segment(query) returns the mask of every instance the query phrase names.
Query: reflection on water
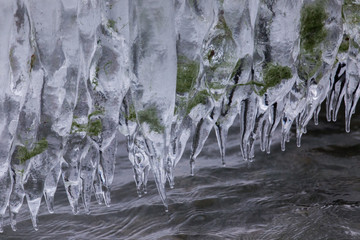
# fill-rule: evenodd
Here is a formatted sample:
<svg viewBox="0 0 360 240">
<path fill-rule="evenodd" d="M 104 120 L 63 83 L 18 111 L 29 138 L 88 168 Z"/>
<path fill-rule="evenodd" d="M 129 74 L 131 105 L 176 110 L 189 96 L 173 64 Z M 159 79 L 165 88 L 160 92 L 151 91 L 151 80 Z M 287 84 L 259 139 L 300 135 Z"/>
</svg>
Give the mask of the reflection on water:
<svg viewBox="0 0 360 240">
<path fill-rule="evenodd" d="M 254 162 L 246 163 L 241 160 L 238 143 L 238 132 L 236 126 L 230 133 L 227 149 L 227 167 L 221 167 L 220 158 L 215 135 L 211 135 L 197 163 L 197 171 L 194 177 L 189 177 L 189 165 L 186 159 L 189 153 L 185 154 L 177 169 L 175 190 L 168 190 L 169 203 L 169 212 L 165 213 L 153 181 L 149 183 L 148 194 L 138 199 L 124 143 L 120 149 L 116 178 L 113 185 L 111 207 L 99 206 L 93 201 L 91 215 L 85 215 L 82 208 L 79 215 L 73 216 L 62 186 L 55 195 L 55 214 L 48 214 L 44 202 L 41 207 L 39 219 L 39 231 L 35 232 L 32 228 L 27 209 L 23 206 L 19 215 L 18 232 L 12 232 L 10 226 L 5 227 L 5 232 L 0 237 L 6 239 L 184 239 L 351 239 L 360 239 L 360 163 L 358 158 L 360 151 L 360 140 L 359 119 L 352 123 L 353 132 L 346 135 L 342 119 L 337 123 L 326 123 L 323 118 L 319 126 L 309 126 L 307 135 L 303 136 L 303 144 L 301 148 L 297 148 L 294 140 L 288 144 L 286 152 L 281 152 L 279 143 L 274 144 L 270 156 L 258 151 Z"/>
</svg>

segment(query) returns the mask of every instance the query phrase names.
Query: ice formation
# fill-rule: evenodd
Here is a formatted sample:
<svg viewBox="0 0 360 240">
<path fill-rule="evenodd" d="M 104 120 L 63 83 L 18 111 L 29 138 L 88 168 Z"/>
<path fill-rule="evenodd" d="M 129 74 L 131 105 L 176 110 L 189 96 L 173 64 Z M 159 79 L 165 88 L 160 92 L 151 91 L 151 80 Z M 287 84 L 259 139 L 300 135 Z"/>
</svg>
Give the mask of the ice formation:
<svg viewBox="0 0 360 240">
<path fill-rule="evenodd" d="M 127 137 L 129 159 L 133 166 L 137 191 L 140 196 L 145 193 L 148 174 L 152 173 L 163 203 L 167 206 L 165 187 L 166 181 L 173 188 L 175 167 L 181 158 L 187 142 L 191 142 L 192 150 L 190 158 L 191 174 L 193 174 L 196 159 L 202 149 L 211 130 L 215 129 L 223 165 L 225 161 L 226 140 L 229 128 L 239 114 L 240 122 L 240 150 L 245 161 L 254 159 L 254 143 L 259 139 L 261 150 L 270 153 L 272 135 L 277 128 L 282 134 L 281 147 L 284 151 L 291 127 L 296 124 L 296 135 L 298 147 L 312 117 L 317 124 L 321 103 L 325 100 L 328 121 L 335 121 L 342 101 L 345 105 L 346 131 L 350 132 L 350 122 L 360 95 L 360 0 L 93 0 L 2 0 L 0 19 L 0 85 L 0 210 L 1 220 L 9 207 L 12 229 L 16 231 L 16 216 L 26 196 L 33 225 L 37 229 L 36 217 L 43 196 L 50 212 L 54 212 L 54 196 L 59 180 L 63 181 L 73 213 L 79 213 L 79 197 L 86 212 L 90 213 L 90 204 L 93 193 L 99 203 L 110 204 L 110 187 L 114 177 L 115 157 L 118 132 Z"/>
</svg>

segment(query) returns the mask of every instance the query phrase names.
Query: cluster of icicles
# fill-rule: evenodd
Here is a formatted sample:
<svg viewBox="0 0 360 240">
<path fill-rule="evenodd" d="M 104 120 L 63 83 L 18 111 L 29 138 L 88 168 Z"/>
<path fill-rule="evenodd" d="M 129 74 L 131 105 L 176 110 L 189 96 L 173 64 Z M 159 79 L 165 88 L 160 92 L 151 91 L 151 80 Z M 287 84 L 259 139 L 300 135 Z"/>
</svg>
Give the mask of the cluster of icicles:
<svg viewBox="0 0 360 240">
<path fill-rule="evenodd" d="M 360 95 L 359 26 L 356 16 L 359 2 L 353 1 L 327 0 L 325 5 L 319 7 L 323 0 L 279 0 L 271 1 L 249 0 L 59 0 L 14 0 L 3 1 L 0 10 L 0 84 L 0 214 L 2 219 L 9 208 L 11 228 L 16 231 L 16 216 L 26 198 L 34 228 L 37 229 L 37 215 L 43 195 L 49 211 L 53 213 L 54 197 L 59 179 L 63 181 L 73 213 L 78 214 L 79 197 L 86 213 L 90 213 L 90 204 L 93 193 L 99 203 L 110 204 L 110 187 L 114 177 L 115 158 L 118 132 L 127 137 L 129 158 L 133 166 L 138 195 L 146 193 L 147 175 L 152 172 L 163 203 L 167 207 L 165 183 L 174 188 L 174 169 L 181 158 L 188 141 L 192 143 L 190 160 L 191 174 L 194 174 L 194 164 L 211 130 L 215 129 L 223 165 L 228 130 L 238 115 L 240 120 L 240 149 L 244 160 L 254 159 L 254 143 L 259 138 L 261 150 L 270 153 L 272 135 L 279 125 L 282 136 L 281 148 L 285 151 L 285 142 L 289 140 L 290 127 L 296 122 L 296 134 L 298 145 L 312 116 L 317 124 L 321 104 L 325 99 L 328 120 L 335 120 L 343 98 L 345 103 L 346 131 L 350 130 L 350 120 Z M 302 10 L 307 6 L 313 6 L 324 11 L 317 27 L 324 39 L 320 43 L 314 42 L 314 51 L 307 52 L 301 33 Z M 282 74 L 280 70 L 289 71 L 283 79 L 278 79 Z"/>
</svg>

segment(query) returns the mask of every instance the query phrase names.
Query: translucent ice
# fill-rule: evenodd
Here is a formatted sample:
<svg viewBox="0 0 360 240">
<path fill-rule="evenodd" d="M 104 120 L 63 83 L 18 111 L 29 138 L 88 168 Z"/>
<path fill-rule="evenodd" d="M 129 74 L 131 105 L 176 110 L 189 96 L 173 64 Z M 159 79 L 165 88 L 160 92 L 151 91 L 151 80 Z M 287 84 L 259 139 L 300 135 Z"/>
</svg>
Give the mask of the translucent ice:
<svg viewBox="0 0 360 240">
<path fill-rule="evenodd" d="M 342 102 L 345 106 L 345 130 L 349 133 L 351 120 L 360 97 L 360 2 L 356 0 L 327 0 L 327 5 L 321 0 L 278 0 L 274 1 L 238 0 L 62 0 L 58 1 L 36 0 L 3 1 L 0 13 L 0 84 L 0 232 L 4 231 L 2 218 L 9 206 L 11 228 L 16 231 L 16 217 L 25 199 L 29 208 L 33 227 L 37 229 L 37 217 L 43 195 L 50 213 L 56 211 L 55 194 L 60 178 L 63 182 L 73 214 L 79 214 L 81 201 L 86 214 L 90 214 L 92 194 L 99 204 L 111 205 L 110 191 L 114 176 L 119 133 L 125 136 L 138 196 L 146 194 L 149 174 L 153 174 L 162 201 L 167 207 L 166 182 L 173 188 L 176 182 L 174 172 L 187 146 L 191 146 L 190 161 L 190 174 L 195 174 L 194 167 L 210 133 L 214 128 L 220 151 L 221 163 L 225 166 L 226 142 L 229 129 L 237 118 L 240 122 L 239 149 L 244 160 L 254 161 L 257 142 L 262 151 L 269 153 L 273 136 L 278 129 L 281 135 L 281 149 L 285 151 L 285 143 L 290 141 L 292 126 L 296 133 L 297 146 L 301 146 L 301 136 L 307 132 L 307 126 L 312 118 L 317 125 L 322 102 L 326 101 L 327 120 L 336 121 Z"/>
</svg>

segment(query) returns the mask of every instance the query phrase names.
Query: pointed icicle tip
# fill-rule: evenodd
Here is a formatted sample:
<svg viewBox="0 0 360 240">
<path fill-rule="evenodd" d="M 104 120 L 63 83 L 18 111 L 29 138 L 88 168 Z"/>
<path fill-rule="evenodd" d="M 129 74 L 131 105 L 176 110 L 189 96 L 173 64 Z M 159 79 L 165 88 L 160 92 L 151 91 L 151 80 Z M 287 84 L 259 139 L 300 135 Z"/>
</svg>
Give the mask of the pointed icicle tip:
<svg viewBox="0 0 360 240">
<path fill-rule="evenodd" d="M 192 159 L 190 163 L 190 176 L 194 176 L 195 163 L 196 162 Z"/>
<path fill-rule="evenodd" d="M 112 206 L 111 205 L 111 204 L 110 189 L 106 189 L 106 191 L 104 193 L 104 197 L 105 205 L 108 207 Z"/>
<path fill-rule="evenodd" d="M 37 219 L 37 215 L 33 214 L 35 215 L 31 215 L 31 219 L 33 227 L 35 231 L 38 231 Z"/>
<path fill-rule="evenodd" d="M 79 212 L 78 208 L 78 204 L 77 203 L 73 203 L 75 204 L 72 206 L 72 211 L 74 215 L 77 215 Z"/>
<path fill-rule="evenodd" d="M 48 210 L 49 213 L 52 214 L 54 213 L 54 196 L 49 196 L 48 194 L 44 194 L 45 196 L 46 203 Z"/>
<path fill-rule="evenodd" d="M 11 227 L 14 232 L 17 230 L 16 227 L 17 222 L 16 219 L 16 213 L 10 211 L 10 221 Z"/>
<path fill-rule="evenodd" d="M 3 215 L 0 215 L 0 233 L 3 233 Z"/>
</svg>

